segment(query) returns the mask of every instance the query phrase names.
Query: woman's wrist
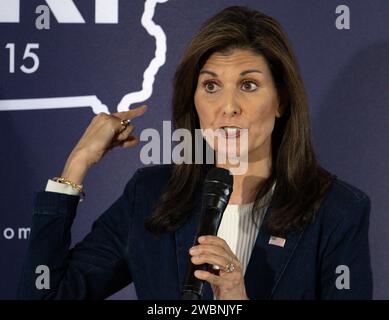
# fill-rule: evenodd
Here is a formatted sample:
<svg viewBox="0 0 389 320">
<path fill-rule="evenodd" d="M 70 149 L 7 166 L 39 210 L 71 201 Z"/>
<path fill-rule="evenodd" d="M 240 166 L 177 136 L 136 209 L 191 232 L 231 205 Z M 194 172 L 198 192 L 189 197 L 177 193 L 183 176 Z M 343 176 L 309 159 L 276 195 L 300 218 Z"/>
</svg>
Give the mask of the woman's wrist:
<svg viewBox="0 0 389 320">
<path fill-rule="evenodd" d="M 64 178 L 71 181 L 76 184 L 81 185 L 82 185 L 84 179 L 88 171 L 90 166 L 88 165 L 86 161 L 84 161 L 82 157 L 77 155 L 74 155 L 69 157 L 62 172 L 60 177 Z"/>
</svg>

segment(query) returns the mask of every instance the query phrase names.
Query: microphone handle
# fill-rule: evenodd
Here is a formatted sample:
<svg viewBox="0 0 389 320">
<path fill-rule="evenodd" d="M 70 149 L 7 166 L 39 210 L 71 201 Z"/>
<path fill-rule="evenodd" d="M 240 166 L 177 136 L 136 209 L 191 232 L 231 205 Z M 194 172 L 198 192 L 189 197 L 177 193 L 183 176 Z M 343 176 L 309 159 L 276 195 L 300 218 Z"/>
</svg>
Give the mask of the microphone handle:
<svg viewBox="0 0 389 320">
<path fill-rule="evenodd" d="M 199 279 L 194 276 L 194 272 L 197 270 L 203 270 L 208 271 L 209 264 L 195 265 L 191 262 L 189 256 L 189 267 L 184 287 L 183 289 L 182 300 L 201 300 L 204 284 L 204 280 Z M 216 235 L 218 228 L 220 224 L 223 211 L 216 207 L 212 208 L 207 208 L 207 212 L 201 217 L 201 221 L 195 241 L 196 246 L 198 243 L 198 238 L 203 235 Z"/>
</svg>

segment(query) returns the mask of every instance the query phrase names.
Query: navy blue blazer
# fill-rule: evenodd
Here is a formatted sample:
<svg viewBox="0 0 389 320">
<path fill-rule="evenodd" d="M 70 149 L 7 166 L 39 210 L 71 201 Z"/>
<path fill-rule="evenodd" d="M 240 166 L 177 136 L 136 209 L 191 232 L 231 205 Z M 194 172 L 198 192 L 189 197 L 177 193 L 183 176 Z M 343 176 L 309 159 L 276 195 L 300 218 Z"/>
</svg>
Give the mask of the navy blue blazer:
<svg viewBox="0 0 389 320">
<path fill-rule="evenodd" d="M 82 241 L 70 249 L 72 224 L 80 197 L 48 192 L 40 192 L 36 194 L 29 245 L 18 290 L 19 299 L 103 299 L 133 282 L 139 299 L 180 299 L 189 260 L 188 250 L 193 244 L 199 219 L 200 201 L 196 201 L 197 206 L 184 225 L 174 233 L 164 234 L 159 240 L 144 229 L 144 220 L 151 212 L 170 176 L 171 166 L 154 166 L 139 169 L 128 182 L 122 195 L 94 223 L 91 231 Z M 284 247 L 269 244 L 270 235 L 264 228 L 260 228 L 244 278 L 248 297 L 252 299 L 372 299 L 372 279 L 368 238 L 370 200 L 363 192 L 341 180 L 335 179 L 326 198 L 323 202 L 315 220 L 305 231 L 287 233 Z M 38 276 L 35 272 L 37 265 L 47 265 L 50 270 L 50 289 L 36 289 L 35 282 Z M 350 289 L 338 289 L 336 283 L 338 277 L 337 266 L 347 265 L 350 272 Z M 206 282 L 203 299 L 214 299 L 210 285 Z M 264 219 L 269 216 L 271 205 L 267 211 Z M 197 198 L 201 195 L 200 189 Z"/>
</svg>

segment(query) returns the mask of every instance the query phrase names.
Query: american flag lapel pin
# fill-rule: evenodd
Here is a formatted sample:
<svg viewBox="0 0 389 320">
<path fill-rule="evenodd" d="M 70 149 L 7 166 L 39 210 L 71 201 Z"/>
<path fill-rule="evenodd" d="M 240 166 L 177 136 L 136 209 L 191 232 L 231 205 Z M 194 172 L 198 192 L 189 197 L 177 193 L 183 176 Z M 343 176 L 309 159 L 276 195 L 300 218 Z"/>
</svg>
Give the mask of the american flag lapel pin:
<svg viewBox="0 0 389 320">
<path fill-rule="evenodd" d="M 269 243 L 269 244 L 281 247 L 284 247 L 286 242 L 286 239 L 279 237 L 274 236 L 270 236 Z"/>
</svg>

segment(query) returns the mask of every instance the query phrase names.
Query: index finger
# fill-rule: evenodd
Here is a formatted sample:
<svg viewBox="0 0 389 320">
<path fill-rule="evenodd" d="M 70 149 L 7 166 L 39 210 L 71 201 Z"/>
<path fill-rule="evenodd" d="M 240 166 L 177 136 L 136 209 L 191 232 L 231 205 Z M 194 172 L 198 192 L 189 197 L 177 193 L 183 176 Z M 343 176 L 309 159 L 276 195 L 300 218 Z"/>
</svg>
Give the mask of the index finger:
<svg viewBox="0 0 389 320">
<path fill-rule="evenodd" d="M 122 120 L 132 119 L 142 115 L 147 111 L 147 105 L 143 105 L 142 106 L 132 109 L 128 110 L 128 111 L 118 112 L 111 114 Z"/>
<path fill-rule="evenodd" d="M 223 248 L 228 252 L 233 254 L 232 250 L 231 249 L 225 240 L 217 236 L 209 235 L 203 235 L 198 238 L 198 242 L 201 244 L 209 244 L 219 246 Z"/>
</svg>

